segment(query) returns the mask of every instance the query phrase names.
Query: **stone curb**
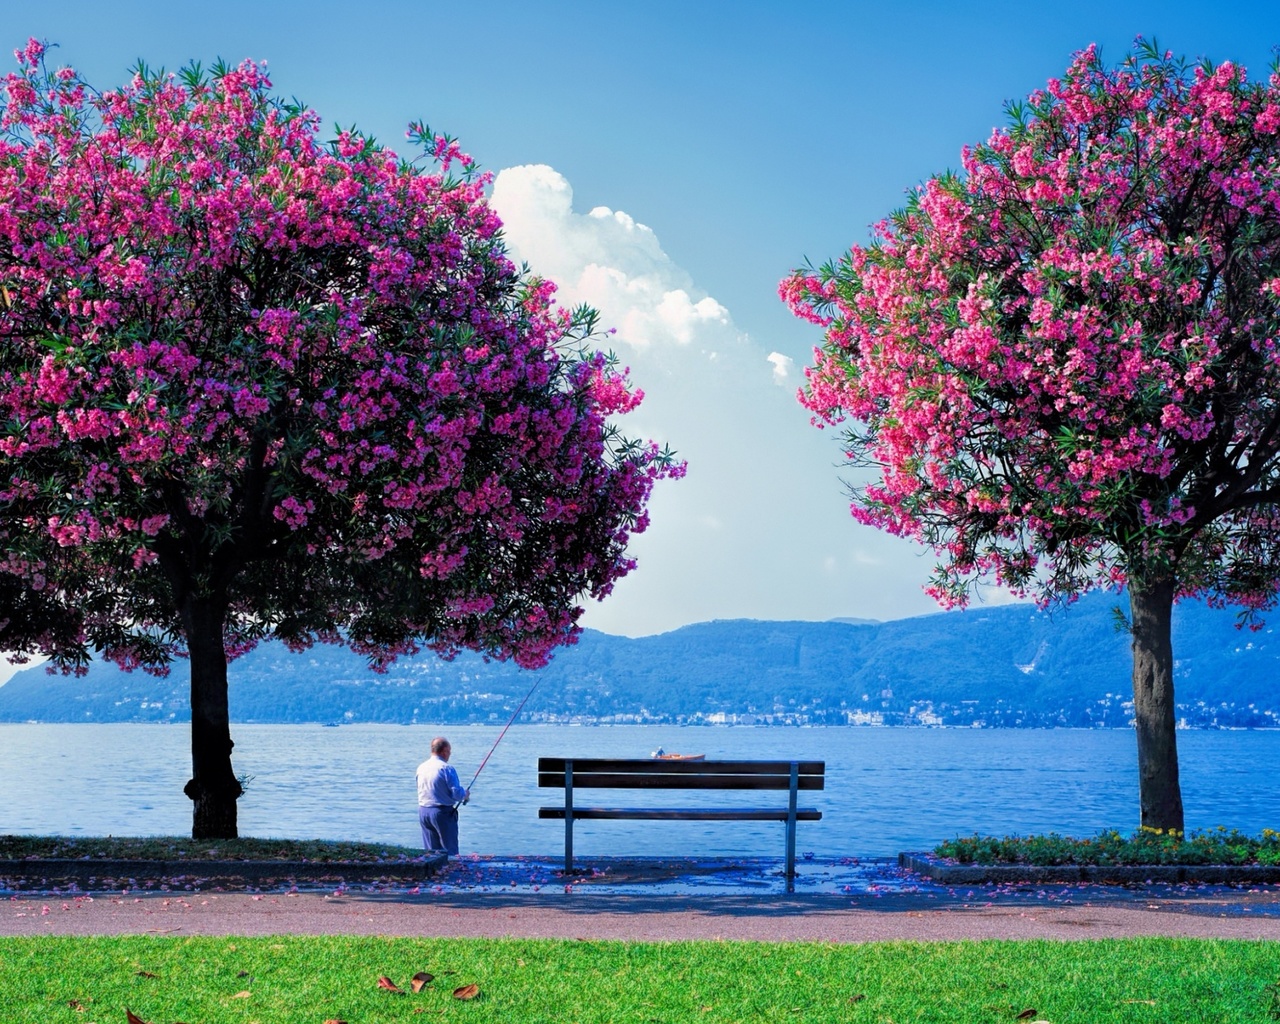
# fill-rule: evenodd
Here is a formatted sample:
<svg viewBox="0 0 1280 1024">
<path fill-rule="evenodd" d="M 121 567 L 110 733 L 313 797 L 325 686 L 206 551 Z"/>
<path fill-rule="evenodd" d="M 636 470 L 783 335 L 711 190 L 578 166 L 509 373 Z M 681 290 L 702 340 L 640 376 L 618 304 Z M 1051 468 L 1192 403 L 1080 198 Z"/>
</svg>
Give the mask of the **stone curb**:
<svg viewBox="0 0 1280 1024">
<path fill-rule="evenodd" d="M 63 882 L 87 883 L 95 887 L 120 888 L 118 883 L 129 881 L 134 888 L 139 881 L 196 882 L 207 884 L 253 885 L 267 882 L 316 883 L 336 884 L 351 882 L 419 882 L 430 877 L 448 861 L 447 856 L 442 854 L 417 861 L 400 863 L 250 861 L 103 859 L 0 859 L 0 888 L 11 888 L 16 883 L 47 885 Z"/>
<path fill-rule="evenodd" d="M 1038 866 L 1028 865 L 987 865 L 943 863 L 925 854 L 901 852 L 897 860 L 900 867 L 943 884 L 1016 883 L 1092 883 L 1097 884 L 1192 883 L 1235 885 L 1280 883 L 1280 866 L 1254 865 L 1121 865 L 1109 866 L 1075 865 Z"/>
</svg>

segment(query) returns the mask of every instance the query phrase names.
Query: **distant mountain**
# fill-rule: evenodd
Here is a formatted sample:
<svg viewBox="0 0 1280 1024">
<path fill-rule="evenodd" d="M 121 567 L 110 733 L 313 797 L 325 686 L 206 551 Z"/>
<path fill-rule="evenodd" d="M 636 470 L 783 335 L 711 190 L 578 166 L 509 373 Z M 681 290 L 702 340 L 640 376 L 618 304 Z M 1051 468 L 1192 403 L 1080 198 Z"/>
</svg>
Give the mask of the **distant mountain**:
<svg viewBox="0 0 1280 1024">
<path fill-rule="evenodd" d="M 1043 612 L 1025 604 L 985 607 L 886 622 L 712 621 L 645 638 L 618 637 L 587 630 L 576 646 L 561 651 L 549 667 L 536 674 L 471 655 L 447 663 L 427 654 L 398 662 L 385 676 L 370 673 L 361 659 L 345 649 L 321 646 L 293 655 L 278 644 L 266 644 L 231 665 L 231 715 L 237 722 L 504 722 L 533 685 L 540 687 L 526 710 L 526 721 L 824 723 L 1019 726 L 1128 724 L 1130 656 L 1126 634 L 1116 631 L 1113 608 L 1128 606 L 1122 595 L 1094 594 L 1065 609 Z M 1189 726 L 1271 726 L 1280 724 L 1279 642 L 1270 625 L 1258 633 L 1235 629 L 1235 613 L 1192 603 L 1175 608 L 1174 635 L 1179 712 Z M 179 661 L 166 679 L 95 663 L 85 678 L 50 676 L 40 667 L 22 671 L 0 689 L 0 721 L 188 721 L 186 666 Z"/>
</svg>

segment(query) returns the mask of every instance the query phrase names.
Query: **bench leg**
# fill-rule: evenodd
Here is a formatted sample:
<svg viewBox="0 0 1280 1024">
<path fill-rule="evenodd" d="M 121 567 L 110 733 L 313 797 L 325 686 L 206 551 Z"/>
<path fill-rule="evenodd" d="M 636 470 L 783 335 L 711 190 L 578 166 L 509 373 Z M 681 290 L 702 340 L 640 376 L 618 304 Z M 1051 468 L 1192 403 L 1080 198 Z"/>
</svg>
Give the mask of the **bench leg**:
<svg viewBox="0 0 1280 1024">
<path fill-rule="evenodd" d="M 788 892 L 794 892 L 795 862 L 795 851 L 798 787 L 798 763 L 792 761 L 791 766 L 788 816 L 786 823 L 786 858 L 785 865 L 786 887 Z"/>
<path fill-rule="evenodd" d="M 573 769 L 571 760 L 566 760 L 565 768 L 565 874 L 571 873 L 573 869 Z"/>
</svg>

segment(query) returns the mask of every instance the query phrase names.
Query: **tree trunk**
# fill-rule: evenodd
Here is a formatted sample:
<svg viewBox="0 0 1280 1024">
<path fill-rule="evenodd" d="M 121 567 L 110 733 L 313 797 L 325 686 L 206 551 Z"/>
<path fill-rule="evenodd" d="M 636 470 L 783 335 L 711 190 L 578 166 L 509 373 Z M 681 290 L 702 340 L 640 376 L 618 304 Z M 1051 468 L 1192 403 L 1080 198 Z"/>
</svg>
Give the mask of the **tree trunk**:
<svg viewBox="0 0 1280 1024">
<path fill-rule="evenodd" d="M 191 729 L 193 776 L 183 790 L 194 804 L 192 835 L 195 839 L 237 838 L 237 800 L 243 790 L 230 764 L 233 741 L 230 737 L 226 654 L 223 637 L 224 612 L 222 604 L 189 598 L 182 610 L 190 658 Z"/>
<path fill-rule="evenodd" d="M 1129 589 L 1132 624 L 1133 686 L 1139 774 L 1141 826 L 1152 829 L 1184 831 L 1184 814 L 1180 788 L 1176 741 L 1171 624 L 1174 589 L 1173 580 L 1163 579 L 1140 585 L 1132 582 Z"/>
</svg>

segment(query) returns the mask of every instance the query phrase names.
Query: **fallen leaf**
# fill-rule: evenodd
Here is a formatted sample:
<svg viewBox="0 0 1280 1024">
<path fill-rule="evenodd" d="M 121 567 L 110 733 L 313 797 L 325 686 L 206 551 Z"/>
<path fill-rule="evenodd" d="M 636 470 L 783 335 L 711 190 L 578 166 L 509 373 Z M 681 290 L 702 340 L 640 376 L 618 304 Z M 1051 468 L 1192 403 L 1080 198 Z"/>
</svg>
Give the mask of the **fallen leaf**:
<svg viewBox="0 0 1280 1024">
<path fill-rule="evenodd" d="M 156 974 L 145 970 L 140 970 L 134 973 L 136 976 L 144 978 L 154 979 L 160 977 Z"/>
<path fill-rule="evenodd" d="M 130 1009 L 126 1008 L 126 1020 L 127 1024 L 147 1024 L 147 1022 L 133 1013 Z"/>
<path fill-rule="evenodd" d="M 334 1018 L 324 1020 L 323 1024 L 348 1024 L 345 1020 Z"/>
<path fill-rule="evenodd" d="M 386 976 L 379 976 L 377 982 L 377 987 L 393 992 L 400 993 L 404 992 L 391 979 Z"/>
<path fill-rule="evenodd" d="M 471 1000 L 480 995 L 480 989 L 478 985 L 473 983 L 456 988 L 453 992 L 453 997 L 460 1000 Z"/>
<path fill-rule="evenodd" d="M 411 988 L 414 993 L 419 993 L 423 988 L 434 980 L 434 976 L 431 973 L 423 971 L 415 974 L 411 980 Z"/>
<path fill-rule="evenodd" d="M 239 999 L 244 998 L 250 998 L 252 993 L 248 990 L 243 990 L 238 992 L 231 996 L 231 998 Z"/>
<path fill-rule="evenodd" d="M 1022 1020 L 1031 1018 L 1037 1016 L 1037 1011 L 1033 1008 L 1027 1008 L 1017 1014 L 1015 1019 Z"/>
<path fill-rule="evenodd" d="M 85 1008 L 79 1000 L 73 999 L 68 1001 L 68 1007 L 78 1012 L 85 1012 Z"/>
<path fill-rule="evenodd" d="M 865 993 L 860 993 L 850 997 L 848 1001 L 850 1003 L 857 1003 L 866 999 L 867 997 Z"/>
</svg>

